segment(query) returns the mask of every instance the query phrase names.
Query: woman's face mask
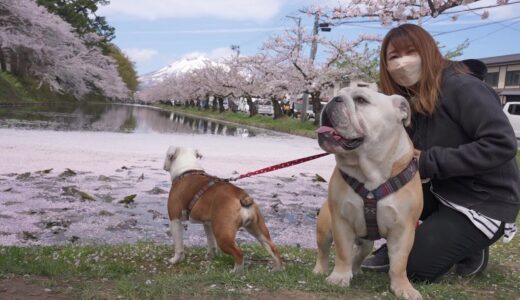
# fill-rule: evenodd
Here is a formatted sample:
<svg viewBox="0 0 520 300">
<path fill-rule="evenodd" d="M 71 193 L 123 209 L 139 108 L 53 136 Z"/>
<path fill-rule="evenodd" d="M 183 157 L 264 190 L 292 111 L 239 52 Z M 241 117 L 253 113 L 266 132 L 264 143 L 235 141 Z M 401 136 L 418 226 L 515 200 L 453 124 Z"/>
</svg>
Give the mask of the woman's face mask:
<svg viewBox="0 0 520 300">
<path fill-rule="evenodd" d="M 395 82 L 400 85 L 404 87 L 408 87 L 412 86 L 418 82 L 420 78 L 421 74 L 421 57 L 416 53 L 411 54 L 402 56 L 391 59 L 387 64 L 387 68 L 390 75 Z"/>
</svg>

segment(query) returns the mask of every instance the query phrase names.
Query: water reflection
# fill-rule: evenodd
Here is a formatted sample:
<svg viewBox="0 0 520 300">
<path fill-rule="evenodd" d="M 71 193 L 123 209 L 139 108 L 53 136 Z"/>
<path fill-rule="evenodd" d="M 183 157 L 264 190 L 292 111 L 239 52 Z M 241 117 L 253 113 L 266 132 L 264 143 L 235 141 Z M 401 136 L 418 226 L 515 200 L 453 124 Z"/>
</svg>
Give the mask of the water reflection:
<svg viewBox="0 0 520 300">
<path fill-rule="evenodd" d="M 114 104 L 98 104 L 80 103 L 78 104 L 42 104 L 11 107 L 0 107 L 0 127 L 7 128 L 43 129 L 71 131 L 111 131 L 133 133 L 171 133 L 204 134 L 251 137 L 261 134 L 262 135 L 271 134 L 267 131 L 255 130 L 236 126 L 216 121 L 198 118 L 145 106 L 122 105 Z"/>
</svg>

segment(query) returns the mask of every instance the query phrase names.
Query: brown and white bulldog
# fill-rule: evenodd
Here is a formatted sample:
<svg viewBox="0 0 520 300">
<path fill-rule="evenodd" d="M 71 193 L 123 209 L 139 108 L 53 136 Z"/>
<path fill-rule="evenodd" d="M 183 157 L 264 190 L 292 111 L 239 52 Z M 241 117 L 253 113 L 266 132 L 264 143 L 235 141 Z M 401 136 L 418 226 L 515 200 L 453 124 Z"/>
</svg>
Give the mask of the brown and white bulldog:
<svg viewBox="0 0 520 300">
<path fill-rule="evenodd" d="M 205 174 L 197 159 L 203 158 L 197 150 L 170 146 L 167 152 L 163 168 L 171 174 L 172 186 L 170 191 L 167 205 L 170 222 L 170 229 L 173 237 L 175 249 L 175 256 L 169 261 L 175 264 L 184 259 L 183 233 L 184 229 L 181 222 L 189 219 L 193 223 L 202 223 L 207 237 L 208 247 L 207 257 L 212 258 L 216 254 L 217 246 L 224 252 L 232 256 L 235 262 L 234 271 L 238 273 L 243 273 L 244 269 L 243 253 L 234 240 L 239 227 L 244 227 L 250 234 L 254 236 L 273 258 L 274 270 L 283 270 L 282 263 L 279 252 L 271 240 L 270 235 L 259 209 L 250 196 L 243 190 L 228 182 L 220 181 L 209 183 L 216 178 Z M 190 212 L 189 205 L 193 205 Z"/>
<path fill-rule="evenodd" d="M 361 262 L 373 249 L 373 241 L 362 238 L 367 235 L 363 200 L 344 179 L 340 171 L 362 183 L 367 191 L 372 191 L 407 168 L 413 158 L 413 145 L 406 132 L 403 125 L 409 125 L 411 112 L 409 104 L 405 98 L 397 95 L 387 96 L 367 88 L 344 88 L 325 106 L 321 115 L 321 126 L 318 130 L 318 139 L 320 147 L 326 151 L 335 154 L 336 166 L 329 183 L 328 200 L 321 209 L 317 222 L 318 257 L 314 273 L 325 273 L 328 269 L 328 256 L 332 240 L 335 242 L 336 256 L 334 270 L 326 279 L 330 284 L 349 286 L 353 273 L 360 272 Z M 398 297 L 406 299 L 422 299 L 420 293 L 414 289 L 407 277 L 406 270 L 408 257 L 414 241 L 415 227 L 423 207 L 421 182 L 418 171 L 401 188 L 377 201 L 377 225 L 380 235 L 386 238 L 389 252 L 391 289 Z"/>
</svg>

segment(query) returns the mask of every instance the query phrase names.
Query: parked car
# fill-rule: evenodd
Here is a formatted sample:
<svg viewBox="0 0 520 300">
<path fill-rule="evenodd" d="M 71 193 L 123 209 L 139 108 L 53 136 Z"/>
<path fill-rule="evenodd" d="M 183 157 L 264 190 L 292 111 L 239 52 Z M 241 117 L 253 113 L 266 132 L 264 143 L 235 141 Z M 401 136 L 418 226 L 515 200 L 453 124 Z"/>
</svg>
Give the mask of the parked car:
<svg viewBox="0 0 520 300">
<path fill-rule="evenodd" d="M 256 102 L 256 103 L 258 111 L 259 114 L 268 115 L 273 115 L 274 113 L 274 109 L 270 100 L 260 100 Z"/>
<path fill-rule="evenodd" d="M 520 102 L 508 102 L 504 105 L 503 110 L 510 122 L 514 130 L 516 138 L 520 140 Z"/>
<path fill-rule="evenodd" d="M 293 102 L 293 109 L 294 117 L 299 118 L 303 109 L 303 101 L 301 100 L 299 101 Z M 309 103 L 308 105 L 307 110 L 307 117 L 310 118 L 315 118 L 315 115 L 312 107 Z"/>
</svg>

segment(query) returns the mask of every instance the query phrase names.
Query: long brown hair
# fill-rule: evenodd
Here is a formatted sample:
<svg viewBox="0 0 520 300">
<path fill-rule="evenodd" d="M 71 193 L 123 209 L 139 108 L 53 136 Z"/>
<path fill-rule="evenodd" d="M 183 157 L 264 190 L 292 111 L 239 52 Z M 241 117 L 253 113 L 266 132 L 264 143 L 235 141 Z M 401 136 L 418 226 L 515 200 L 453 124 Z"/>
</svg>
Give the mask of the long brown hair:
<svg viewBox="0 0 520 300">
<path fill-rule="evenodd" d="M 380 58 L 380 82 L 383 93 L 388 94 L 398 94 L 408 98 L 415 97 L 415 100 L 410 103 L 413 111 L 423 114 L 432 114 L 435 109 L 438 97 L 440 96 L 440 88 L 442 77 L 442 70 L 452 62 L 443 58 L 435 41 L 429 33 L 419 26 L 412 24 L 404 24 L 390 30 L 385 37 L 382 43 Z M 419 82 L 411 88 L 406 88 L 398 85 L 391 77 L 388 71 L 387 64 L 387 50 L 390 43 L 397 51 L 405 51 L 412 47 L 415 49 L 421 58 L 421 66 L 422 70 Z"/>
</svg>

